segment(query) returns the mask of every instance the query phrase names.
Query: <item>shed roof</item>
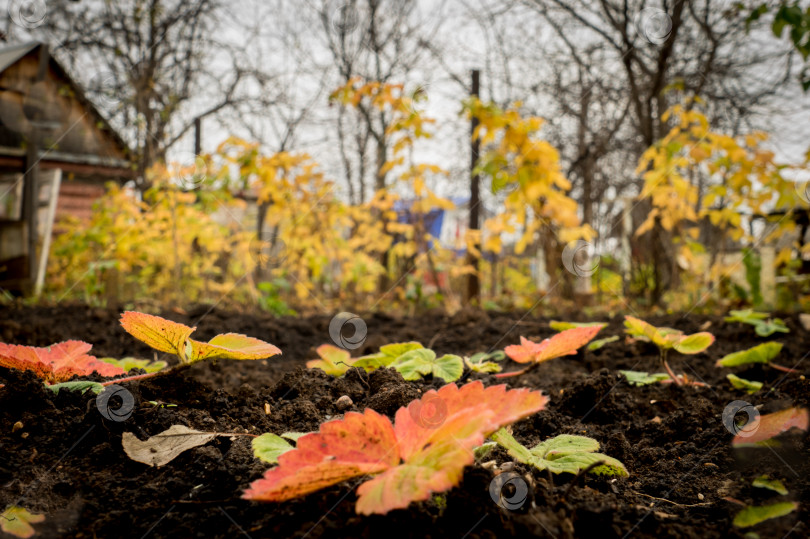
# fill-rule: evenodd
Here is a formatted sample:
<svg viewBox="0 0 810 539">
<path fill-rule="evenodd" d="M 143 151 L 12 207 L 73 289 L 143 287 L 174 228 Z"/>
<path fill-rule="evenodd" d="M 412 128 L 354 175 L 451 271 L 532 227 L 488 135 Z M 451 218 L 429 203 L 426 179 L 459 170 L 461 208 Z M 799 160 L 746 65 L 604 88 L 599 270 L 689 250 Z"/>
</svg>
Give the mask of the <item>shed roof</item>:
<svg viewBox="0 0 810 539">
<path fill-rule="evenodd" d="M 13 64 L 40 45 L 40 42 L 28 42 L 19 44 L 5 46 L 0 48 L 0 73 Z"/>
<path fill-rule="evenodd" d="M 124 155 L 131 156 L 133 152 L 118 132 L 112 127 L 104 116 L 86 95 L 82 88 L 70 75 L 67 71 L 53 55 L 49 55 L 49 67 L 70 86 L 72 93 L 93 118 L 99 129 L 112 140 Z M 0 47 L 0 74 L 19 61 L 30 54 L 39 53 L 39 49 L 46 44 L 36 41 L 25 42 L 27 43 L 9 44 Z"/>
</svg>

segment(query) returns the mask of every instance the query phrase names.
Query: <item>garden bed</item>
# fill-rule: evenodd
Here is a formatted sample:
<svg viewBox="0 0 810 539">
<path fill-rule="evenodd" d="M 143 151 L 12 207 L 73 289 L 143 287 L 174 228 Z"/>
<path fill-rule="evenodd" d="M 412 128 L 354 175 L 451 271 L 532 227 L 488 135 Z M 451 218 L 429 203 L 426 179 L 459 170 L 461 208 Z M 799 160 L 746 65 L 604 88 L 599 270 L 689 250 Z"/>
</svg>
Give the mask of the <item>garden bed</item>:
<svg viewBox="0 0 810 539">
<path fill-rule="evenodd" d="M 708 330 L 718 338 L 705 354 L 671 357 L 672 369 L 709 384 L 709 388 L 666 385 L 630 386 L 618 370 L 660 371 L 657 349 L 648 343 L 617 341 L 600 349 L 549 361 L 526 375 L 498 381 L 489 375 L 466 373 L 465 379 L 539 389 L 552 398 L 546 409 L 514 425 L 514 436 L 527 446 L 562 433 L 587 435 L 601 442 L 601 451 L 624 462 L 631 476 L 625 478 L 547 474 L 517 463 L 514 468 L 531 485 L 526 501 L 516 510 L 501 509 L 490 496 L 491 464 L 467 467 L 461 484 L 444 495 L 379 517 L 355 515 L 356 480 L 341 483 L 300 499 L 277 504 L 243 501 L 240 494 L 270 466 L 254 457 L 248 436 L 221 437 L 184 453 L 163 467 L 153 468 L 129 459 L 121 448 L 122 433 L 130 432 L 143 439 L 178 423 L 204 431 L 253 434 L 315 431 L 323 421 L 341 416 L 335 401 L 349 395 L 357 412 L 369 407 L 392 418 L 396 410 L 431 388 L 442 387 L 442 380 L 404 381 L 396 371 L 385 369 L 366 374 L 354 369 L 341 379 L 303 368 L 319 344 L 330 342 L 328 316 L 276 319 L 201 308 L 189 313 L 163 313 L 168 318 L 199 327 L 194 337 L 207 339 L 227 330 L 254 336 L 279 346 L 284 355 L 266 360 L 201 362 L 181 372 L 123 385 L 135 396 L 135 411 L 126 421 L 108 421 L 97 411 L 94 394 L 62 391 L 56 396 L 30 374 L 0 369 L 0 447 L 0 505 L 16 504 L 47 517 L 35 527 L 41 537 L 350 537 L 370 536 L 469 537 L 537 536 L 544 537 L 742 537 L 751 530 L 763 537 L 807 537 L 810 533 L 810 456 L 807 433 L 785 435 L 779 448 L 731 449 L 731 435 L 720 419 L 724 408 L 735 399 L 763 406 L 762 413 L 810 404 L 810 383 L 798 375 L 757 367 L 737 372 L 741 377 L 765 381 L 765 389 L 751 396 L 732 388 L 724 376 L 733 371 L 713 366 L 723 355 L 773 339 L 785 343 L 779 362 L 806 373 L 810 336 L 794 318 L 785 317 L 791 332 L 763 339 L 748 326 L 723 322 L 721 317 L 652 317 L 650 322 L 691 332 Z M 439 353 L 471 354 L 516 343 L 520 336 L 547 337 L 553 334 L 545 319 L 515 314 L 464 312 L 452 317 L 436 314 L 413 318 L 367 315 L 368 338 L 353 355 L 375 351 L 385 343 L 417 340 Z M 118 324 L 119 311 L 74 306 L 66 307 L 4 308 L 0 314 L 0 342 L 43 346 L 70 338 L 93 343 L 93 355 L 152 357 L 154 351 L 128 336 Z M 763 473 L 782 480 L 790 493 L 786 499 L 801 502 L 798 510 L 745 531 L 732 527 L 732 520 L 744 504 L 765 504 L 782 497 L 770 490 L 751 487 L 752 480 Z M 599 335 L 622 335 L 622 319 L 618 316 Z M 514 460 L 499 448 L 486 458 L 500 465 Z"/>
</svg>

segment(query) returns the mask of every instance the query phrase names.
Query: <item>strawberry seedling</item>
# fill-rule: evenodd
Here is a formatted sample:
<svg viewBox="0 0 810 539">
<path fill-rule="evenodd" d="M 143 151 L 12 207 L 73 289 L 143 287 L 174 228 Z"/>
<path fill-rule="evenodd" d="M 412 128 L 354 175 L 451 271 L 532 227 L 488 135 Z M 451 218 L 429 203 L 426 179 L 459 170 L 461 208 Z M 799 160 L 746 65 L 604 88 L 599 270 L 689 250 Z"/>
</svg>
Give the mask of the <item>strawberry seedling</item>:
<svg viewBox="0 0 810 539">
<path fill-rule="evenodd" d="M 631 336 L 643 340 L 648 340 L 658 347 L 662 365 L 674 383 L 681 385 L 688 382 L 685 375 L 679 376 L 675 375 L 668 363 L 667 358 L 668 352 L 673 349 L 681 353 L 690 355 L 699 353 L 704 351 L 714 342 L 715 338 L 711 333 L 703 332 L 687 335 L 678 330 L 664 327 L 659 328 L 632 316 L 625 316 L 626 333 Z"/>
<path fill-rule="evenodd" d="M 333 376 L 342 376 L 348 369 L 353 367 L 362 368 L 368 372 L 381 368 L 389 367 L 398 370 L 405 380 L 417 380 L 430 374 L 447 382 L 452 382 L 460 378 L 463 373 L 464 361 L 460 356 L 449 354 L 438 357 L 434 351 L 423 347 L 420 343 L 409 342 L 407 343 L 397 343 L 383 346 L 378 353 L 352 359 L 348 351 L 329 344 L 320 345 L 317 350 L 320 359 L 307 361 L 307 368 L 318 368 Z"/>
<path fill-rule="evenodd" d="M 597 324 L 570 328 L 538 343 L 529 340 L 520 336 L 520 345 L 510 345 L 503 350 L 509 358 L 518 363 L 532 363 L 529 367 L 519 371 L 494 375 L 498 378 L 516 376 L 527 372 L 536 367 L 541 363 L 562 356 L 576 354 L 578 349 L 590 342 L 606 324 Z"/>
<path fill-rule="evenodd" d="M 754 326 L 756 334 L 762 337 L 767 337 L 776 332 L 785 333 L 789 333 L 789 329 L 785 324 L 783 320 L 779 318 L 770 318 L 769 313 L 763 312 L 758 312 L 750 309 L 744 310 L 731 310 L 725 321 L 730 322 L 738 322 L 748 324 Z"/>
<path fill-rule="evenodd" d="M 489 373 L 496 373 L 501 371 L 502 367 L 497 362 L 503 361 L 506 357 L 505 352 L 500 350 L 490 353 L 480 352 L 468 357 L 464 357 L 464 363 L 472 372 Z"/>
<path fill-rule="evenodd" d="M 176 355 L 179 359 L 182 365 L 190 365 L 196 362 L 208 359 L 221 359 L 252 360 L 268 358 L 282 353 L 279 349 L 273 345 L 258 339 L 240 334 L 233 333 L 219 334 L 206 343 L 189 338 L 197 327 L 191 327 L 156 316 L 138 312 L 128 311 L 122 314 L 120 322 L 125 331 L 156 350 Z M 147 378 L 167 371 L 159 371 L 116 380 L 105 384 Z"/>
</svg>

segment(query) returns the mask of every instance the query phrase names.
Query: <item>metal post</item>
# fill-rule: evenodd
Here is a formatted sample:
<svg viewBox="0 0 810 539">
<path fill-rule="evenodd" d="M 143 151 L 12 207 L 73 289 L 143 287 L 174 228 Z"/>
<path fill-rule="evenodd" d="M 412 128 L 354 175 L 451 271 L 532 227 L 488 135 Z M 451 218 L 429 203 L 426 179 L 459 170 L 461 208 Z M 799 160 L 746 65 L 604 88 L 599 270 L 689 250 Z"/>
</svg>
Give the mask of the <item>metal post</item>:
<svg viewBox="0 0 810 539">
<path fill-rule="evenodd" d="M 26 224 L 28 275 L 29 285 L 33 286 L 36 280 L 37 272 L 38 220 L 39 194 L 39 155 L 39 143 L 38 130 L 34 127 L 30 136 L 25 161 L 23 207 L 23 219 Z"/>
</svg>

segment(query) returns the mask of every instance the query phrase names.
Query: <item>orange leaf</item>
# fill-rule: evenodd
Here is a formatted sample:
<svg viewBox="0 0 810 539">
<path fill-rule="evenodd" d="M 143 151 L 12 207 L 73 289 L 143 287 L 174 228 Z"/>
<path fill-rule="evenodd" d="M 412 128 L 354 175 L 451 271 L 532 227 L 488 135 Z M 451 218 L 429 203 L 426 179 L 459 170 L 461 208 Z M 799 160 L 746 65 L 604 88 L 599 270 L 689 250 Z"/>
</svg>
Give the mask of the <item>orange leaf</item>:
<svg viewBox="0 0 810 539">
<path fill-rule="evenodd" d="M 191 333 L 197 329 L 156 316 L 138 312 L 127 311 L 122 314 L 120 322 L 124 329 L 134 337 L 157 350 L 177 355 L 182 361 L 188 357 L 186 345 Z"/>
<path fill-rule="evenodd" d="M 512 360 L 521 363 L 535 362 L 539 363 L 562 356 L 576 354 L 577 350 L 592 340 L 601 329 L 605 327 L 605 323 L 593 326 L 576 327 L 561 332 L 550 338 L 544 340 L 540 343 L 536 343 L 521 336 L 521 344 L 508 346 L 503 350 Z"/>
<path fill-rule="evenodd" d="M 483 436 L 544 408 L 549 399 L 538 392 L 532 392 L 527 389 L 519 389 L 507 390 L 505 385 L 492 386 L 485 389 L 480 380 L 466 384 L 460 388 L 453 384 L 448 384 L 437 390 L 430 390 L 419 399 L 398 410 L 396 414 L 395 429 L 403 458 L 407 459 L 428 445 L 436 442 L 449 435 L 460 441 L 472 437 L 471 442 L 464 444 L 473 447 L 481 444 Z M 463 421 L 471 421 L 464 414 L 471 411 L 473 416 L 478 415 L 486 420 L 480 429 L 476 429 L 471 433 L 465 431 L 462 424 L 453 423 L 459 415 Z"/>
<path fill-rule="evenodd" d="M 485 436 L 505 425 L 543 409 L 548 400 L 543 394 L 525 389 L 508 390 L 504 385 L 485 388 L 479 380 L 459 387 L 452 383 L 428 392 L 421 398 L 398 410 L 394 428 L 388 419 L 369 409 L 362 414 L 350 412 L 341 420 L 324 423 L 318 432 L 300 438 L 296 449 L 279 456 L 279 466 L 266 472 L 263 479 L 255 481 L 242 497 L 255 500 L 280 501 L 299 496 L 359 475 L 381 474 L 359 487 L 356 509 L 359 514 L 384 514 L 393 509 L 408 507 L 411 502 L 428 499 L 432 493 L 448 490 L 461 480 L 463 469 L 474 461 L 472 449 L 483 442 Z"/>
<path fill-rule="evenodd" d="M 280 465 L 267 471 L 262 479 L 253 482 L 250 489 L 245 492 L 242 498 L 269 501 L 282 501 L 304 495 L 356 476 L 381 472 L 398 464 L 400 459 L 393 428 L 389 419 L 370 409 L 366 409 L 363 414 L 352 412 L 347 413 L 342 420 L 331 421 L 321 425 L 319 432 L 306 435 L 298 439 L 296 449 L 282 454 L 278 459 Z"/>
<path fill-rule="evenodd" d="M 748 424 L 736 435 L 732 441 L 732 445 L 755 444 L 772 438 L 795 427 L 801 430 L 807 431 L 810 420 L 807 409 L 801 408 L 790 408 L 773 413 L 764 415 L 756 416 L 754 420 Z"/>
<path fill-rule="evenodd" d="M 93 356 L 87 355 L 93 345 L 80 341 L 65 341 L 44 348 L 0 343 L 0 366 L 13 369 L 33 371 L 40 378 L 50 383 L 66 381 L 75 375 L 85 376 L 95 372 L 103 376 L 114 376 L 126 373 L 124 369 L 98 360 Z"/>
<path fill-rule="evenodd" d="M 415 464 L 406 463 L 387 470 L 378 476 L 360 485 L 357 490 L 358 498 L 356 505 L 356 513 L 366 515 L 387 512 L 394 509 L 405 509 L 411 502 L 429 499 L 433 492 L 441 492 L 449 490 L 461 481 L 464 468 L 474 462 L 473 452 L 449 440 L 443 444 L 432 446 L 414 458 Z"/>
</svg>

